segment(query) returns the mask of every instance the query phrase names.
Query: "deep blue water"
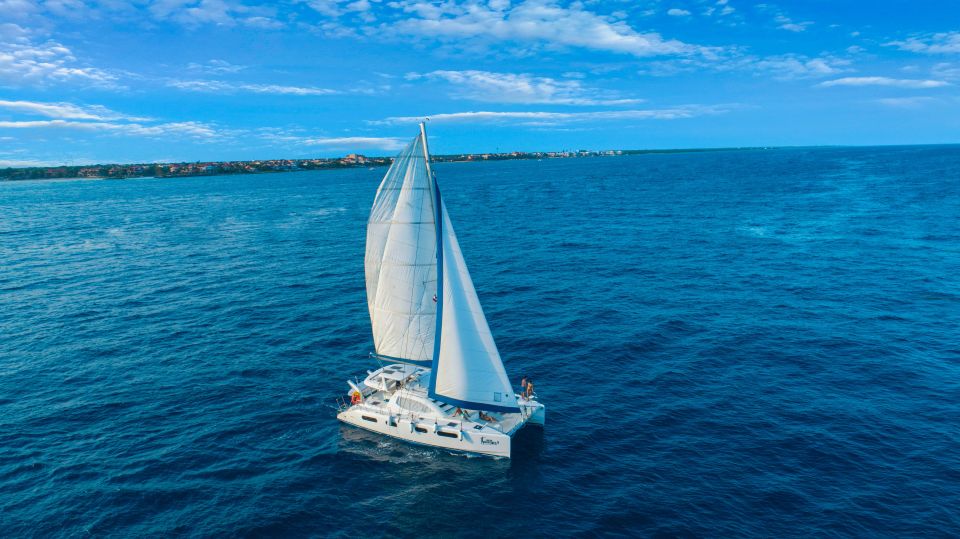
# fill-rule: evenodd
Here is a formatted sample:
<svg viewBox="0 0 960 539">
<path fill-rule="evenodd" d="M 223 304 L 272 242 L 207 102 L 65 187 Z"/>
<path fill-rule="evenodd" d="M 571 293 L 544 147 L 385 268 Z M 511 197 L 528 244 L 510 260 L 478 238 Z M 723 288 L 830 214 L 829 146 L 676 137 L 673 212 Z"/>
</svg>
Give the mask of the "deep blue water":
<svg viewBox="0 0 960 539">
<path fill-rule="evenodd" d="M 511 460 L 467 458 L 377 437 L 337 423 L 332 402 L 347 390 L 344 380 L 372 367 L 362 267 L 366 216 L 383 169 L 178 179 L 0 183 L 0 536 L 395 536 L 536 537 L 612 535 L 779 537 L 947 536 L 960 534 L 960 147 L 903 148 L 802 149 L 436 165 L 451 216 L 508 371 L 514 379 L 530 374 L 548 408 L 546 429 L 521 432 Z"/>
</svg>

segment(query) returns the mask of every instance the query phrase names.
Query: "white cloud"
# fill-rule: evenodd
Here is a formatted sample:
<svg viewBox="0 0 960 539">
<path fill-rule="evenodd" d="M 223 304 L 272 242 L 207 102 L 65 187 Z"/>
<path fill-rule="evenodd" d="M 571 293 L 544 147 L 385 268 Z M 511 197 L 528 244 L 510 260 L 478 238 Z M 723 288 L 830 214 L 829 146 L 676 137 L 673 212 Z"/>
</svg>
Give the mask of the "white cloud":
<svg viewBox="0 0 960 539">
<path fill-rule="evenodd" d="M 926 54 L 956 54 L 960 53 L 960 31 L 953 31 L 912 37 L 902 41 L 893 41 L 883 44 L 886 46 L 894 46 L 901 50 Z"/>
<path fill-rule="evenodd" d="M 940 80 L 898 79 L 886 77 L 874 76 L 869 76 L 865 77 L 846 77 L 822 82 L 817 85 L 822 87 L 845 86 L 881 86 L 914 89 L 921 89 L 934 88 L 948 86 L 948 82 Z"/>
<path fill-rule="evenodd" d="M 318 12 L 329 17 L 339 17 L 351 13 L 363 13 L 371 11 L 371 3 L 367 0 L 307 0 L 306 4 L 313 9 Z"/>
<path fill-rule="evenodd" d="M 97 18 L 98 15 L 93 7 L 80 0 L 46 0 L 43 4 L 44 8 L 56 17 L 74 20 L 85 18 Z"/>
<path fill-rule="evenodd" d="M 802 55 L 788 54 L 753 59 L 746 62 L 746 67 L 759 72 L 771 74 L 774 78 L 782 80 L 789 80 L 811 78 L 833 75 L 843 72 L 851 61 L 832 57 L 824 57 L 810 58 Z"/>
<path fill-rule="evenodd" d="M 37 167 L 56 166 L 56 164 L 52 162 L 36 160 L 18 160 L 0 159 L 0 168 L 22 168 Z"/>
<path fill-rule="evenodd" d="M 672 8 L 667 11 L 667 15 L 672 16 L 682 17 L 691 15 L 690 11 L 683 9 L 676 8 Z"/>
<path fill-rule="evenodd" d="M 240 19 L 239 22 L 244 25 L 247 26 L 264 29 L 279 29 L 285 26 L 283 22 L 263 16 L 255 16 Z"/>
<path fill-rule="evenodd" d="M 170 137 L 186 137 L 201 141 L 213 141 L 222 139 L 234 133 L 203 122 L 191 121 L 156 123 L 152 119 L 132 116 L 119 113 L 99 105 L 81 105 L 59 102 L 39 102 L 20 100 L 0 100 L 0 110 L 7 110 L 21 114 L 51 118 L 42 120 L 7 119 L 0 121 L 0 129 L 18 130 L 27 129 L 68 130 L 94 132 L 125 136 Z"/>
<path fill-rule="evenodd" d="M 144 125 L 137 123 L 95 122 L 89 122 L 62 120 L 32 120 L 30 121 L 0 121 L 0 129 L 62 129 L 113 133 L 119 135 L 131 135 L 155 137 L 184 136 L 203 141 L 212 141 L 222 138 L 226 133 L 219 130 L 208 124 L 192 121 L 163 123 L 154 125 Z"/>
<path fill-rule="evenodd" d="M 695 58 L 682 58 L 648 63 L 639 73 L 657 76 L 668 76 L 696 71 L 715 71 L 719 72 L 740 71 L 752 72 L 759 76 L 769 76 L 776 80 L 795 80 L 831 76 L 847 71 L 850 64 L 849 60 L 828 56 L 817 57 L 813 58 L 797 54 L 787 54 L 762 57 L 732 53 L 714 61 L 707 61 Z"/>
<path fill-rule="evenodd" d="M 941 62 L 934 65 L 931 69 L 931 73 L 938 78 L 955 80 L 960 78 L 960 65 L 948 63 L 949 62 Z"/>
<path fill-rule="evenodd" d="M 322 146 L 330 148 L 370 148 L 388 150 L 395 150 L 402 149 L 408 143 L 404 139 L 393 137 L 333 137 L 329 138 L 307 138 L 300 141 L 301 144 L 312 146 Z"/>
<path fill-rule="evenodd" d="M 587 87 L 579 80 L 559 80 L 547 77 L 539 77 L 528 74 L 501 73 L 473 70 L 457 71 L 439 70 L 423 74 L 411 73 L 407 75 L 407 80 L 425 79 L 435 81 L 439 80 L 448 82 L 458 88 L 454 96 L 483 102 L 537 104 L 586 105 L 588 106 L 636 104 L 644 100 L 621 98 L 609 92 Z"/>
<path fill-rule="evenodd" d="M 888 107 L 899 108 L 914 109 L 919 108 L 925 104 L 934 101 L 934 98 L 926 96 L 916 96 L 914 97 L 909 97 L 887 98 L 876 99 L 875 102 Z"/>
<path fill-rule="evenodd" d="M 22 113 L 43 116 L 51 118 L 71 120 L 116 120 L 121 119 L 135 121 L 149 121 L 149 118 L 142 118 L 126 116 L 118 113 L 99 105 L 83 106 L 61 102 L 37 102 L 18 100 L 0 100 L 0 109 L 4 109 Z"/>
<path fill-rule="evenodd" d="M 811 21 L 796 22 L 785 14 L 780 8 L 769 4 L 757 4 L 754 6 L 758 11 L 771 14 L 773 17 L 773 22 L 776 24 L 778 29 L 799 33 L 805 31 L 807 27 L 815 23 Z"/>
<path fill-rule="evenodd" d="M 271 7 L 247 5 L 234 0 L 157 0 L 150 4 L 148 11 L 155 19 L 163 21 L 172 21 L 187 27 L 193 28 L 206 24 L 225 26 L 245 25 L 265 29 L 273 29 L 283 27 L 283 23 L 273 18 L 275 10 Z"/>
<path fill-rule="evenodd" d="M 0 0 L 0 17 L 7 21 L 24 21 L 33 17 L 40 13 L 39 3 L 27 0 Z"/>
<path fill-rule="evenodd" d="M 777 28 L 797 33 L 805 31 L 806 27 L 812 24 L 811 22 L 804 22 L 798 23 L 788 22 L 781 25 Z"/>
<path fill-rule="evenodd" d="M 667 120 L 691 118 L 700 116 L 724 113 L 732 109 L 735 105 L 685 105 L 670 108 L 638 110 L 620 110 L 585 112 L 508 111 L 473 111 L 428 115 L 431 122 L 464 122 L 469 123 L 492 122 L 516 122 L 522 125 L 543 125 L 590 121 L 640 120 L 654 119 Z M 402 124 L 422 121 L 423 116 L 408 116 L 404 117 L 391 117 L 381 121 L 369 122 L 373 124 Z"/>
<path fill-rule="evenodd" d="M 582 3 L 576 1 L 565 8 L 553 0 L 532 0 L 514 5 L 504 2 L 489 4 L 450 1 L 439 4 L 429 4 L 416 0 L 397 0 L 389 5 L 401 8 L 409 14 L 407 18 L 379 27 L 378 32 L 408 37 L 431 37 L 449 41 L 469 42 L 474 45 L 479 41 L 515 43 L 530 49 L 545 47 L 560 49 L 570 47 L 645 57 L 660 55 L 715 55 L 719 49 L 688 44 L 674 39 L 665 39 L 655 32 L 640 33 L 623 21 L 599 15 L 584 9 Z"/>
<path fill-rule="evenodd" d="M 188 69 L 204 73 L 215 74 L 230 74 L 239 72 L 248 68 L 248 66 L 242 65 L 232 64 L 226 61 L 218 59 L 212 59 L 204 63 L 195 63 L 191 62 L 187 66 Z"/>
<path fill-rule="evenodd" d="M 184 90 L 204 92 L 222 92 L 243 91 L 257 93 L 308 96 L 312 95 L 329 95 L 342 93 L 336 90 L 324 88 L 291 86 L 272 84 L 236 83 L 214 80 L 173 80 L 166 82 L 168 86 Z"/>
<path fill-rule="evenodd" d="M 26 38 L 24 33 L 13 40 L 0 44 L 0 86 L 20 87 L 25 86 L 47 86 L 52 84 L 69 83 L 102 87 L 117 87 L 116 76 L 103 70 L 79 64 L 70 49 L 59 43 L 52 41 L 37 44 Z M 6 25 L 6 33 L 11 33 L 11 25 Z"/>
</svg>

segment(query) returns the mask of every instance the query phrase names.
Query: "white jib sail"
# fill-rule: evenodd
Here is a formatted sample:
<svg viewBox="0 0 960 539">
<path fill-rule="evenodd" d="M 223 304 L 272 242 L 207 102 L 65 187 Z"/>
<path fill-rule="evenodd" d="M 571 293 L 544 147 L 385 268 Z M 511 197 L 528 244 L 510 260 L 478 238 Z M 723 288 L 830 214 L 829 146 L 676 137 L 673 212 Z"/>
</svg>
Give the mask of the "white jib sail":
<svg viewBox="0 0 960 539">
<path fill-rule="evenodd" d="M 442 231 L 442 268 L 443 276 L 439 359 L 432 380 L 432 396 L 464 408 L 506 412 L 520 412 L 513 391 L 462 255 L 457 238 L 447 214 L 445 206 L 441 203 L 443 208 Z"/>
<path fill-rule="evenodd" d="M 368 302 L 375 348 L 379 355 L 429 365 L 433 358 L 437 303 L 437 251 L 435 212 L 422 138 L 418 135 L 397 157 L 387 172 L 379 188 L 368 220 L 365 268 Z"/>
</svg>

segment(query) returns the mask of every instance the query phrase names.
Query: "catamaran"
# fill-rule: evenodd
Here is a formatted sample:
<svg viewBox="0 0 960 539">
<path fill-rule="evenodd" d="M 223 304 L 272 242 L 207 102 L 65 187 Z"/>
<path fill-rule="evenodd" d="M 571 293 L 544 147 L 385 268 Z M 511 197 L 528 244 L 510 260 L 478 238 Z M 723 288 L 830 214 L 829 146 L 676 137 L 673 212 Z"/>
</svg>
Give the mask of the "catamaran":
<svg viewBox="0 0 960 539">
<path fill-rule="evenodd" d="M 349 381 L 348 399 L 340 399 L 338 419 L 350 425 L 414 443 L 468 453 L 510 457 L 512 437 L 527 424 L 544 425 L 546 409 L 527 388 L 515 393 L 498 351 L 469 274 L 434 174 L 431 169 L 425 126 L 421 123 L 420 132 L 394 160 L 378 189 L 367 224 L 365 267 L 367 295 L 375 352 L 370 354 L 380 367 L 369 371 L 364 381 Z"/>
</svg>

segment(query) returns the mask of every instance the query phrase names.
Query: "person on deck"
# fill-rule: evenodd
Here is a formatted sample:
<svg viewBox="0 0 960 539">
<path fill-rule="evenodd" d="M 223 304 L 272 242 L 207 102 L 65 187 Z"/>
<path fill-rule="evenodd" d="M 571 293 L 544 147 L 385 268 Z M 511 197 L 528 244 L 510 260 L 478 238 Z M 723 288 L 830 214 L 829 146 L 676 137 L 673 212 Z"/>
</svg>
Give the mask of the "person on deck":
<svg viewBox="0 0 960 539">
<path fill-rule="evenodd" d="M 534 385 L 532 380 L 529 380 L 526 387 L 525 398 L 530 399 L 534 394 Z"/>
<path fill-rule="evenodd" d="M 479 418 L 487 422 L 496 422 L 497 420 L 483 411 L 479 411 Z"/>
</svg>

